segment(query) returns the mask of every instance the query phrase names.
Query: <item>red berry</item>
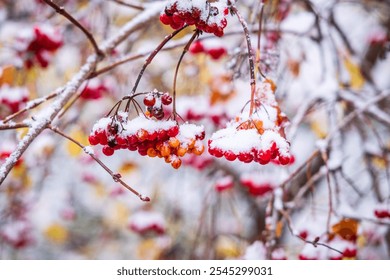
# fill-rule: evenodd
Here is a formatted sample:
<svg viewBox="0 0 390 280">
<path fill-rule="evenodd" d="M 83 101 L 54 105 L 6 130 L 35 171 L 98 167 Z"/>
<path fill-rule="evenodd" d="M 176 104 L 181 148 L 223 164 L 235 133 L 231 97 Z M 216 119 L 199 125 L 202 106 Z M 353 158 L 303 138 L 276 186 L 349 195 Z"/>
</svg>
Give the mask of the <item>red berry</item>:
<svg viewBox="0 0 390 280">
<path fill-rule="evenodd" d="M 253 158 L 253 156 L 249 153 L 241 153 L 238 155 L 238 159 L 243 162 L 248 163 L 252 162 Z"/>
<path fill-rule="evenodd" d="M 168 93 L 164 93 L 161 98 L 161 101 L 163 105 L 169 105 L 171 104 L 173 99 L 172 98 Z"/>
<path fill-rule="evenodd" d="M 144 105 L 149 107 L 149 106 L 151 107 L 155 105 L 156 101 L 156 99 L 151 95 L 147 95 L 143 100 Z"/>
<path fill-rule="evenodd" d="M 346 248 L 343 253 L 343 256 L 349 258 L 351 258 L 356 257 L 357 253 L 357 250 L 356 249 L 352 249 Z"/>
<path fill-rule="evenodd" d="M 264 165 L 269 163 L 271 159 L 271 153 L 268 149 L 268 151 L 264 151 L 260 150 L 261 151 L 258 151 L 256 155 L 256 159 L 260 164 Z"/>
<path fill-rule="evenodd" d="M 104 146 L 102 149 L 103 154 L 105 154 L 107 156 L 112 156 L 114 153 L 114 149 L 108 146 Z"/>
<path fill-rule="evenodd" d="M 290 163 L 290 157 L 286 156 L 279 155 L 279 161 L 281 165 L 286 165 Z"/>
<path fill-rule="evenodd" d="M 208 50 L 207 53 L 210 55 L 212 59 L 216 60 L 220 58 L 226 54 L 226 49 L 222 47 L 218 47 L 220 48 L 213 48 Z"/>
<path fill-rule="evenodd" d="M 163 24 L 168 25 L 170 25 L 172 22 L 172 17 L 167 15 L 168 14 L 163 13 L 165 14 L 161 14 L 160 16 L 160 20 Z"/>
<path fill-rule="evenodd" d="M 88 138 L 89 142 L 91 145 L 95 145 L 99 144 L 99 140 L 98 137 L 97 137 L 94 135 L 90 135 Z"/>
<path fill-rule="evenodd" d="M 174 137 L 177 136 L 178 132 L 179 134 L 179 128 L 178 126 L 174 126 L 168 129 L 170 130 L 167 131 L 167 135 L 170 137 Z"/>
<path fill-rule="evenodd" d="M 237 157 L 238 156 L 231 151 L 225 151 L 224 154 L 225 158 L 230 161 L 234 161 Z"/>
<path fill-rule="evenodd" d="M 199 40 L 197 41 L 195 41 L 191 46 L 189 50 L 192 54 L 196 54 L 201 53 L 205 51 L 204 47 L 201 41 Z"/>
</svg>

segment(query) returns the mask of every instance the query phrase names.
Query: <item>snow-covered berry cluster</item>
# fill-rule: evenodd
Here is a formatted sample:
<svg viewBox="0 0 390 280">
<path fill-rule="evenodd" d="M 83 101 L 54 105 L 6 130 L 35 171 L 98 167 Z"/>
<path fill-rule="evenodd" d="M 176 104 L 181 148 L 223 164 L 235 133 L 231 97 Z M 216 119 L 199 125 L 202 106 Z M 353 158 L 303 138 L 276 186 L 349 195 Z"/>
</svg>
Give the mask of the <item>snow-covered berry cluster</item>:
<svg viewBox="0 0 390 280">
<path fill-rule="evenodd" d="M 145 115 L 156 118 L 157 120 L 161 120 L 163 119 L 165 115 L 164 110 L 164 106 L 167 106 L 171 104 L 173 100 L 172 96 L 167 92 L 161 93 L 163 92 L 157 92 L 159 91 L 155 90 L 151 92 L 150 92 L 144 97 L 143 102 L 146 107 L 146 110 Z"/>
<path fill-rule="evenodd" d="M 160 15 L 160 19 L 163 24 L 169 25 L 174 29 L 182 28 L 185 24 L 190 25 L 195 25 L 197 29 L 208 33 L 212 33 L 219 37 L 223 36 L 225 27 L 227 26 L 227 20 L 226 18 L 229 12 L 227 1 L 223 0 L 216 1 L 198 0 L 171 0 L 165 8 L 164 12 Z"/>
<path fill-rule="evenodd" d="M 58 31 L 50 26 L 35 26 L 30 30 L 17 39 L 21 43 L 18 47 L 18 54 L 22 59 L 26 68 L 30 69 L 35 65 L 39 65 L 40 67 L 45 68 L 48 66 L 51 59 L 53 53 L 59 49 L 63 44 L 62 37 Z"/>
<path fill-rule="evenodd" d="M 24 219 L 20 219 L 9 223 L 3 224 L 0 230 L 0 241 L 1 241 L 16 249 L 22 249 L 27 247 L 33 243 L 32 231 L 30 222 Z"/>
<path fill-rule="evenodd" d="M 240 179 L 240 183 L 246 188 L 247 188 L 249 194 L 253 196 L 263 196 L 274 191 L 275 186 L 272 184 L 270 182 L 267 178 L 256 173 L 257 174 L 243 174 Z"/>
<path fill-rule="evenodd" d="M 89 141 L 91 145 L 103 145 L 102 152 L 108 156 L 112 156 L 115 150 L 123 149 L 127 149 L 131 151 L 137 151 L 140 155 L 144 156 L 164 158 L 167 163 L 169 163 L 176 169 L 181 166 L 181 158 L 186 154 L 194 154 L 198 155 L 202 154 L 204 150 L 204 146 L 202 142 L 205 136 L 204 127 L 186 123 L 179 126 L 174 120 L 158 120 L 142 115 L 130 120 L 127 117 L 127 113 L 119 111 L 118 115 L 102 118 L 95 124 L 89 137 Z"/>
<path fill-rule="evenodd" d="M 27 88 L 25 87 L 11 87 L 7 85 L 4 85 L 0 87 L 0 104 L 5 107 L 10 113 L 14 113 L 20 110 L 23 105 L 23 104 L 27 102 L 29 98 L 29 92 Z"/>
<path fill-rule="evenodd" d="M 231 175 L 227 175 L 217 179 L 214 186 L 216 191 L 219 192 L 223 192 L 232 188 L 233 188 L 234 184 L 234 179 Z"/>
<path fill-rule="evenodd" d="M 97 100 L 101 98 L 109 91 L 109 87 L 103 82 L 101 80 L 95 79 L 91 79 L 83 90 L 80 96 L 81 99 L 86 100 Z"/>
<path fill-rule="evenodd" d="M 199 54 L 201 53 L 209 55 L 212 59 L 217 60 L 227 54 L 227 50 L 226 50 L 225 46 L 218 44 L 209 44 L 207 43 L 211 41 L 209 40 L 208 40 L 204 42 L 200 40 L 196 40 L 191 46 L 189 50 L 191 54 Z"/>
<path fill-rule="evenodd" d="M 128 226 L 129 229 L 141 235 L 144 235 L 150 233 L 154 233 L 158 235 L 164 234 L 166 230 L 166 225 L 165 220 L 163 216 L 160 212 L 150 211 L 141 210 L 132 215 L 131 220 Z"/>
<path fill-rule="evenodd" d="M 250 116 L 246 110 L 227 124 L 226 128 L 216 131 L 208 141 L 209 153 L 217 158 L 224 157 L 230 161 L 238 160 L 245 163 L 249 163 L 253 161 L 263 164 L 267 164 L 272 160 L 278 160 L 280 164 L 285 165 L 289 163 L 291 156 L 289 150 L 289 144 L 284 137 L 283 129 L 287 119 L 280 109 L 275 99 L 273 83 L 266 81 L 260 85 L 256 95 L 255 106 L 254 111 Z"/>
<path fill-rule="evenodd" d="M 390 220 L 390 209 L 389 205 L 384 204 L 381 204 L 377 205 L 374 211 L 374 214 L 376 218 L 380 219 L 384 219 L 389 218 Z"/>
</svg>

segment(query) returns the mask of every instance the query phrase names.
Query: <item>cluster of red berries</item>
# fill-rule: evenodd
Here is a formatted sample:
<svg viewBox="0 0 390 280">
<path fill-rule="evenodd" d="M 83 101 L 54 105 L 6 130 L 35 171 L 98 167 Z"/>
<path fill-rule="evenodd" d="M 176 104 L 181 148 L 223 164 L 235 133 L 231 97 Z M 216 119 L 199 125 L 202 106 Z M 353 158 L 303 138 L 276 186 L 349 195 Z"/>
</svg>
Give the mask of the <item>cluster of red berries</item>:
<svg viewBox="0 0 390 280">
<path fill-rule="evenodd" d="M 19 56 L 23 59 L 25 67 L 29 69 L 37 64 L 44 68 L 48 66 L 52 54 L 60 48 L 63 44 L 61 36 L 55 31 L 51 29 L 35 26 L 33 29 L 33 35 L 29 38 L 20 38 L 21 41 L 26 44 L 25 48 L 19 50 Z M 26 39 L 28 40 L 26 43 Z"/>
<path fill-rule="evenodd" d="M 0 232 L 0 240 L 1 240 L 11 246 L 15 249 L 22 249 L 28 247 L 34 243 L 33 237 L 32 239 L 31 232 L 32 232 L 30 223 L 26 220 L 22 219 L 9 224 L 2 225 Z"/>
<path fill-rule="evenodd" d="M 24 104 L 29 100 L 29 92 L 27 88 L 23 87 L 10 87 L 7 85 L 3 85 L 0 89 L 0 103 L 1 105 L 6 107 L 10 113 L 14 113 L 19 111 L 23 105 Z"/>
<path fill-rule="evenodd" d="M 103 97 L 109 90 L 107 86 L 102 82 L 98 80 L 94 80 L 89 81 L 88 85 L 84 88 L 80 96 L 81 99 L 88 100 L 97 100 Z"/>
<path fill-rule="evenodd" d="M 163 119 L 165 115 L 164 110 L 164 106 L 168 106 L 172 103 L 173 99 L 168 92 L 163 93 L 156 90 L 154 90 L 146 95 L 143 100 L 144 105 L 146 106 L 146 110 L 145 115 L 149 117 L 153 117 L 157 119 L 157 120 L 161 120 Z"/>
<path fill-rule="evenodd" d="M 186 153 L 199 155 L 203 153 L 204 149 L 202 141 L 205 136 L 204 127 L 186 123 L 179 126 L 175 121 L 169 120 L 156 120 L 143 115 L 131 120 L 127 119 L 126 113 L 121 112 L 114 116 L 101 119 L 95 124 L 89 137 L 89 141 L 91 145 L 103 145 L 102 151 L 105 155 L 109 156 L 113 155 L 115 150 L 126 149 L 133 151 L 137 151 L 140 155 L 144 156 L 164 158 L 165 162 L 169 163 L 176 169 L 181 166 L 181 159 Z"/>
<path fill-rule="evenodd" d="M 262 196 L 273 191 L 274 190 L 274 186 L 267 182 L 258 182 L 251 177 L 242 177 L 240 180 L 241 184 L 248 189 L 248 193 L 253 196 Z"/>
<path fill-rule="evenodd" d="M 231 175 L 227 175 L 218 179 L 215 184 L 215 190 L 218 192 L 222 192 L 230 189 L 233 188 L 234 184 L 234 181 L 232 176 Z"/>
<path fill-rule="evenodd" d="M 237 159 L 242 162 L 247 163 L 254 161 L 263 165 L 267 164 L 273 160 L 277 160 L 280 164 L 285 165 L 289 163 L 291 158 L 289 151 L 289 145 L 285 139 L 278 133 L 272 130 L 264 130 L 262 127 L 262 122 L 259 120 L 250 120 L 243 123 L 237 122 L 236 121 L 229 123 L 227 128 L 217 131 L 208 142 L 209 152 L 212 156 L 219 158 L 224 157 L 229 161 L 233 161 Z"/>
<path fill-rule="evenodd" d="M 284 127 L 287 122 L 287 118 L 281 111 L 274 97 L 275 86 L 272 81 L 267 80 L 260 84 L 256 92 L 256 98 L 251 105 L 255 109 L 251 113 L 244 111 L 238 116 L 227 124 L 226 128 L 218 130 L 213 134 L 208 143 L 209 153 L 218 158 L 225 157 L 228 161 L 233 161 L 237 159 L 242 162 L 247 163 L 254 161 L 264 165 L 272 161 L 277 161 L 282 165 L 286 165 L 290 163 L 291 157 L 289 150 L 289 144 L 284 136 Z"/>
<path fill-rule="evenodd" d="M 131 220 L 128 226 L 129 229 L 141 235 L 144 235 L 150 233 L 154 233 L 158 235 L 164 234 L 166 230 L 165 221 L 161 213 L 156 212 L 152 211 L 139 211 L 133 215 Z"/>
<path fill-rule="evenodd" d="M 160 16 L 160 20 L 164 25 L 169 25 L 174 29 L 182 28 L 185 24 L 190 25 L 195 25 L 197 29 L 208 33 L 212 33 L 219 37 L 223 36 L 225 27 L 227 26 L 227 21 L 226 17 L 229 12 L 226 1 L 217 1 L 211 2 L 205 1 L 175 0 L 177 1 L 172 1 L 165 7 L 165 11 Z"/>
<path fill-rule="evenodd" d="M 387 209 L 378 209 L 374 210 L 374 215 L 379 219 L 383 219 L 390 218 L 390 211 Z"/>
<path fill-rule="evenodd" d="M 189 50 L 191 54 L 198 54 L 203 53 L 209 55 L 212 59 L 217 60 L 227 54 L 227 51 L 225 47 L 223 46 L 217 46 L 207 47 L 207 46 L 203 44 L 201 40 L 196 40 L 191 46 Z"/>
</svg>

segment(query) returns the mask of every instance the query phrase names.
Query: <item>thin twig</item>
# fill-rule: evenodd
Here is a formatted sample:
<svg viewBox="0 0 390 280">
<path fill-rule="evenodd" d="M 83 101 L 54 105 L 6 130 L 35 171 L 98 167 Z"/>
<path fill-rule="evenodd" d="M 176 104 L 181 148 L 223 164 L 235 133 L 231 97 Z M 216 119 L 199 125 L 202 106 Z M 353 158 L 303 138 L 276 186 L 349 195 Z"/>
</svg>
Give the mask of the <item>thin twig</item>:
<svg viewBox="0 0 390 280">
<path fill-rule="evenodd" d="M 139 197 L 142 201 L 149 202 L 150 198 L 141 194 L 127 184 L 121 179 L 121 175 L 119 173 L 115 173 L 106 165 L 98 158 L 92 153 L 88 151 L 86 146 L 83 145 L 79 142 L 71 137 L 67 135 L 57 128 L 50 125 L 50 126 L 47 127 L 52 130 L 54 132 L 58 134 L 72 142 L 78 146 L 88 155 L 98 163 L 106 172 L 110 174 L 114 181 L 119 183 L 134 194 Z"/>
<path fill-rule="evenodd" d="M 63 16 L 67 19 L 78 28 L 82 31 L 91 43 L 94 49 L 96 54 L 99 56 L 104 56 L 104 51 L 100 50 L 93 36 L 82 24 L 66 11 L 64 7 L 61 6 L 61 7 L 54 3 L 53 1 L 49 0 L 43 0 L 46 4 L 53 8 L 55 11 Z"/>
<path fill-rule="evenodd" d="M 146 8 L 140 3 L 135 4 L 131 3 L 128 3 L 124 1 L 118 0 L 110 0 L 113 2 L 117 3 L 117 4 L 132 8 L 139 10 L 143 10 Z"/>
<path fill-rule="evenodd" d="M 178 72 L 181 62 L 184 56 L 188 51 L 190 46 L 195 39 L 199 36 L 200 32 L 197 28 L 188 42 L 185 46 L 181 55 L 179 59 L 175 70 L 173 82 L 173 94 L 172 92 L 173 98 L 173 118 L 176 122 L 176 113 L 177 115 L 176 108 L 176 87 Z"/>
<path fill-rule="evenodd" d="M 244 31 L 247 45 L 250 75 L 251 97 L 250 99 L 251 101 L 249 113 L 249 116 L 251 116 L 254 110 L 255 106 L 255 98 L 256 80 L 254 68 L 254 56 L 252 47 L 251 43 L 250 34 L 247 24 L 245 20 L 241 15 L 238 10 L 235 6 L 230 7 L 235 14 L 236 14 L 238 19 L 241 24 Z"/>
</svg>

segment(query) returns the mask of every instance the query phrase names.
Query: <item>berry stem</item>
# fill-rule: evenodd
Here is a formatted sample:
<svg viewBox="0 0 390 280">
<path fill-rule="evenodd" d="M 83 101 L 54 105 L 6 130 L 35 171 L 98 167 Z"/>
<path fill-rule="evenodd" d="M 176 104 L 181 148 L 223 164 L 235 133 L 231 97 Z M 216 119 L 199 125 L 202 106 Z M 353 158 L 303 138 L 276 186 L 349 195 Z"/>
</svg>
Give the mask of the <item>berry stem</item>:
<svg viewBox="0 0 390 280">
<path fill-rule="evenodd" d="M 187 27 L 189 25 L 184 25 L 183 27 L 176 30 L 170 34 L 165 37 L 164 39 L 148 57 L 142 67 L 139 73 L 135 83 L 132 90 L 131 91 L 130 96 L 134 95 L 141 79 L 147 67 L 152 61 L 157 54 L 164 46 L 167 42 L 168 42 L 181 31 Z M 126 105 L 126 107 L 125 111 L 129 111 L 130 102 L 131 100 L 129 99 Z"/>
<path fill-rule="evenodd" d="M 56 127 L 49 125 L 48 127 L 49 129 L 63 137 L 72 142 L 81 148 L 87 154 L 97 162 L 106 172 L 110 174 L 114 181 L 119 183 L 127 189 L 137 196 L 143 201 L 147 202 L 150 201 L 150 198 L 141 194 L 127 184 L 121 179 L 121 175 L 117 173 L 115 173 L 106 165 L 98 158 L 92 153 L 88 152 L 87 153 L 86 147 L 76 140 L 69 136 L 64 133 Z"/>
<path fill-rule="evenodd" d="M 263 19 L 264 11 L 264 3 L 261 3 L 260 10 L 259 22 L 258 25 L 259 25 L 258 30 L 257 46 L 256 57 L 256 67 L 262 77 L 265 78 L 265 76 L 262 72 L 260 66 L 261 48 L 261 35 Z"/>
<path fill-rule="evenodd" d="M 178 72 L 181 62 L 185 54 L 188 52 L 189 48 L 195 39 L 199 36 L 200 32 L 200 30 L 196 29 L 194 33 L 188 42 L 185 46 L 181 55 L 178 61 L 175 71 L 173 83 L 173 94 L 172 92 L 173 98 L 173 118 L 176 122 L 176 114 L 177 116 L 176 107 L 176 88 Z"/>
<path fill-rule="evenodd" d="M 98 56 L 103 57 L 104 57 L 104 51 L 100 50 L 93 36 L 83 25 L 64 9 L 64 7 L 60 6 L 59 6 L 52 1 L 50 0 L 43 0 L 44 2 L 52 8 L 58 13 L 62 15 L 83 32 L 93 46 L 94 50 Z"/>
<path fill-rule="evenodd" d="M 248 56 L 250 71 L 250 81 L 251 91 L 250 106 L 249 117 L 253 114 L 255 106 L 255 92 L 256 86 L 255 73 L 254 60 L 254 56 L 252 47 L 251 42 L 250 35 L 247 24 L 245 20 L 241 15 L 236 7 L 234 5 L 232 6 L 231 7 L 231 11 L 235 14 L 236 14 L 238 19 L 242 26 L 243 30 L 244 31 L 247 44 L 248 52 Z"/>
</svg>

